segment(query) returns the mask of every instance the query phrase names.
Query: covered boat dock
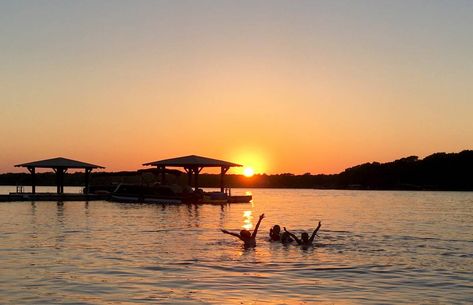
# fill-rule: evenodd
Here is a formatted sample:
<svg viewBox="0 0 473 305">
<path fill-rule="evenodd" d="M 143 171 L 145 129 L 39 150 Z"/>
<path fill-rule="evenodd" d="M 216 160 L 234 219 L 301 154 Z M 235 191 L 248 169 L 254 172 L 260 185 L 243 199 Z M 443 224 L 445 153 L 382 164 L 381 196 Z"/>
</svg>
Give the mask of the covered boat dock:
<svg viewBox="0 0 473 305">
<path fill-rule="evenodd" d="M 105 168 L 103 166 L 82 162 L 61 157 L 31 162 L 14 165 L 17 167 L 26 167 L 31 174 L 31 193 L 25 193 L 17 189 L 17 193 L 11 193 L 8 195 L 3 195 L 0 197 L 0 201 L 12 201 L 35 200 L 43 201 L 60 200 L 67 200 L 69 201 L 103 199 L 104 196 L 92 195 L 88 194 L 90 175 L 93 169 Z M 64 174 L 70 169 L 83 169 L 85 172 L 85 185 L 83 194 L 64 194 Z M 56 193 L 36 193 L 36 168 L 46 169 L 52 169 L 56 175 Z"/>
<path fill-rule="evenodd" d="M 55 158 L 14 165 L 17 167 L 26 167 L 30 172 L 32 176 L 32 194 L 36 194 L 36 187 L 35 180 L 36 168 L 49 168 L 53 170 L 56 174 L 56 178 L 57 194 L 64 194 L 64 173 L 66 173 L 68 169 L 85 169 L 85 189 L 84 193 L 88 193 L 89 184 L 89 180 L 90 174 L 93 169 L 102 168 L 106 168 L 101 166 L 74 160 L 69 159 L 61 157 L 57 157 L 59 158 Z"/>
<path fill-rule="evenodd" d="M 189 156 L 167 159 L 152 162 L 144 163 L 143 166 L 155 166 L 162 174 L 162 181 L 165 182 L 165 177 L 166 167 L 179 167 L 184 169 L 188 176 L 188 185 L 193 186 L 196 190 L 199 188 L 199 184 L 198 177 L 203 168 L 209 167 L 216 168 L 220 168 L 220 188 L 221 192 L 224 192 L 225 186 L 224 177 L 227 171 L 232 167 L 242 167 L 243 165 L 238 164 L 226 161 L 205 157 L 194 155 L 189 155 Z"/>
</svg>

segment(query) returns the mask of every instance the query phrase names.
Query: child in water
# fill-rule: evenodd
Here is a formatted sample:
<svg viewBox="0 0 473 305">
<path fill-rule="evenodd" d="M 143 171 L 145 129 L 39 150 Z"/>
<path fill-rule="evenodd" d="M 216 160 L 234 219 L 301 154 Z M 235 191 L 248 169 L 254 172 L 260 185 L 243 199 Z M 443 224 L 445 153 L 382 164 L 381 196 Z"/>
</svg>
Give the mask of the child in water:
<svg viewBox="0 0 473 305">
<path fill-rule="evenodd" d="M 274 225 L 272 229 L 271 227 L 269 234 L 271 243 L 272 242 L 275 241 L 279 241 L 284 244 L 292 242 L 293 240 L 288 233 L 289 232 L 283 232 L 281 235 L 281 229 L 279 225 Z"/>
<path fill-rule="evenodd" d="M 270 241 L 279 241 L 281 240 L 281 236 L 280 233 L 281 229 L 279 225 L 274 225 L 272 229 L 271 227 L 269 234 L 270 238 Z"/>
<path fill-rule="evenodd" d="M 303 245 L 305 246 L 312 245 L 314 239 L 317 233 L 321 226 L 321 222 L 319 221 L 317 228 L 314 230 L 310 238 L 309 237 L 308 233 L 305 232 L 301 234 L 301 239 L 298 238 L 298 237 L 286 230 L 286 227 L 284 227 L 284 231 L 288 233 L 289 235 L 290 236 L 295 239 L 298 244 L 299 245 Z"/>
<path fill-rule="evenodd" d="M 287 244 L 292 242 L 293 240 L 288 232 L 283 232 L 281 235 L 281 243 L 283 244 Z"/>
<path fill-rule="evenodd" d="M 264 217 L 264 214 L 261 214 L 253 232 L 254 233 L 250 233 L 250 231 L 246 230 L 241 230 L 240 233 L 241 234 L 233 233 L 223 229 L 221 230 L 223 233 L 231 235 L 236 237 L 243 241 L 244 243 L 245 248 L 254 247 L 256 246 L 256 236 L 261 222 Z"/>
</svg>

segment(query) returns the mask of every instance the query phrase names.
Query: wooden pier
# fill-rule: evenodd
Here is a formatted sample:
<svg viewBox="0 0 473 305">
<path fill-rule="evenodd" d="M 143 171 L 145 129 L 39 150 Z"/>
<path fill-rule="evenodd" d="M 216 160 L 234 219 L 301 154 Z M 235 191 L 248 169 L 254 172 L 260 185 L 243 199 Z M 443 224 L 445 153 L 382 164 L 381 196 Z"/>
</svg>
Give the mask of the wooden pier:
<svg viewBox="0 0 473 305">
<path fill-rule="evenodd" d="M 17 186 L 17 192 L 6 194 L 0 194 L 0 202 L 41 201 L 80 201 L 113 200 L 114 199 L 111 193 L 94 193 L 89 186 L 89 177 L 93 169 L 105 168 L 101 166 L 65 158 L 61 157 L 43 160 L 14 165 L 17 167 L 25 167 L 31 172 L 31 193 L 25 193 L 22 186 Z M 249 203 L 252 199 L 252 195 L 231 196 L 231 194 L 225 192 L 224 176 L 231 167 L 241 167 L 242 165 L 231 162 L 193 155 L 163 160 L 143 164 L 143 165 L 157 167 L 151 171 L 161 175 L 161 185 L 166 185 L 166 173 L 171 172 L 167 167 L 180 167 L 184 169 L 188 176 L 188 186 L 194 185 L 194 191 L 197 195 L 194 203 L 201 204 L 205 203 L 212 204 L 239 203 Z M 215 168 L 220 168 L 220 192 L 209 192 L 205 193 L 200 189 L 198 180 L 200 172 L 206 167 Z M 56 174 L 56 181 L 57 193 L 36 193 L 36 168 L 45 169 L 52 169 Z M 85 186 L 82 193 L 64 193 L 64 176 L 68 169 L 85 169 Z M 154 191 L 142 194 L 141 192 L 132 192 L 129 197 L 134 201 L 141 201 L 146 202 L 146 199 L 158 200 L 163 198 L 159 197 L 157 198 Z M 176 198 L 182 201 L 179 194 L 176 194 Z M 176 170 L 172 170 L 172 172 L 180 172 Z"/>
<path fill-rule="evenodd" d="M 9 194 L 0 194 L 0 202 L 8 202 L 31 201 L 89 201 L 106 200 L 110 199 L 110 194 L 94 194 L 72 193 L 60 193 L 62 194 L 54 193 L 11 193 Z"/>
</svg>

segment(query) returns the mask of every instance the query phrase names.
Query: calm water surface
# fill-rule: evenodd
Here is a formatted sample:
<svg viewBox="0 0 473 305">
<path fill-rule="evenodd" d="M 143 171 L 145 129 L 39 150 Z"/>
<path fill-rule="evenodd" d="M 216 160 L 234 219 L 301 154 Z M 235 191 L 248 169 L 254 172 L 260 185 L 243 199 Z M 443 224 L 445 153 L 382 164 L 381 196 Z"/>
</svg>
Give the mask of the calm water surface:
<svg viewBox="0 0 473 305">
<path fill-rule="evenodd" d="M 6 304 L 252 304 L 308 304 L 317 302 L 324 304 L 465 304 L 473 303 L 473 193 L 435 192 L 384 192 L 256 189 L 251 191 L 254 197 L 253 204 L 214 205 L 166 205 L 124 204 L 101 201 L 87 202 L 33 202 L 0 203 L 0 304 Z M 319 219 L 323 222 L 315 248 L 304 249 L 294 245 L 285 246 L 268 242 L 268 229 L 274 224 L 283 225 L 298 233 L 315 228 Z M 264 212 L 267 217 L 262 223 L 257 239 L 257 249 L 244 250 L 238 240 L 220 232 L 220 228 L 238 231 L 244 227 L 253 228 L 259 214 Z M 6 193 L 10 188 L 0 186 L 0 192 Z"/>
</svg>

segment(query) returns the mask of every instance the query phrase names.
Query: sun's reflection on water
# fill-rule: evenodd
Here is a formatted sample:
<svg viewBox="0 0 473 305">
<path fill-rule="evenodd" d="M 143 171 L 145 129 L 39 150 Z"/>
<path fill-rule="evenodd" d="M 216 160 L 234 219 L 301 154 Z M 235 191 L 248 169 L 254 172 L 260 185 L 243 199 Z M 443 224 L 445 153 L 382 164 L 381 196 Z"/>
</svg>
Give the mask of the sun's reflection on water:
<svg viewBox="0 0 473 305">
<path fill-rule="evenodd" d="M 452 287 L 445 280 L 453 281 L 459 296 L 468 295 L 470 266 L 467 262 L 471 239 L 467 227 L 458 227 L 458 223 L 467 223 L 472 216 L 470 206 L 471 194 L 460 193 L 434 194 L 395 192 L 361 192 L 305 190 L 259 190 L 254 203 L 237 205 L 149 205 L 122 204 L 103 201 L 87 203 L 67 202 L 58 205 L 54 202 L 27 203 L 23 202 L 0 205 L 0 257 L 4 263 L 0 266 L 3 304 L 17 304 L 28 298 L 47 304 L 60 299 L 66 302 L 85 302 L 97 304 L 149 302 L 228 304 L 342 304 L 383 303 L 388 298 L 414 304 L 442 299 L 447 304 L 461 299 L 449 299 Z M 302 231 L 312 233 L 319 219 L 323 220 L 321 229 L 313 247 L 303 248 L 293 243 L 287 245 L 269 242 L 268 231 L 275 224 L 286 226 L 299 237 Z M 262 222 L 256 238 L 257 248 L 245 248 L 240 240 L 221 233 L 220 228 L 227 228 L 236 234 L 241 229 L 253 230 L 263 211 L 267 217 Z M 408 277 L 426 279 L 429 285 L 413 281 L 406 290 L 404 278 Z M 429 300 L 412 292 L 420 289 L 432 294 Z M 435 222 L 442 218 L 443 230 L 438 230 Z M 27 291 L 20 287 L 35 287 Z"/>
<path fill-rule="evenodd" d="M 254 227 L 253 226 L 252 219 L 253 219 L 252 212 L 251 210 L 246 210 L 248 211 L 244 211 L 243 216 L 244 220 L 243 221 L 244 224 L 242 226 L 244 229 L 249 230 Z"/>
</svg>

